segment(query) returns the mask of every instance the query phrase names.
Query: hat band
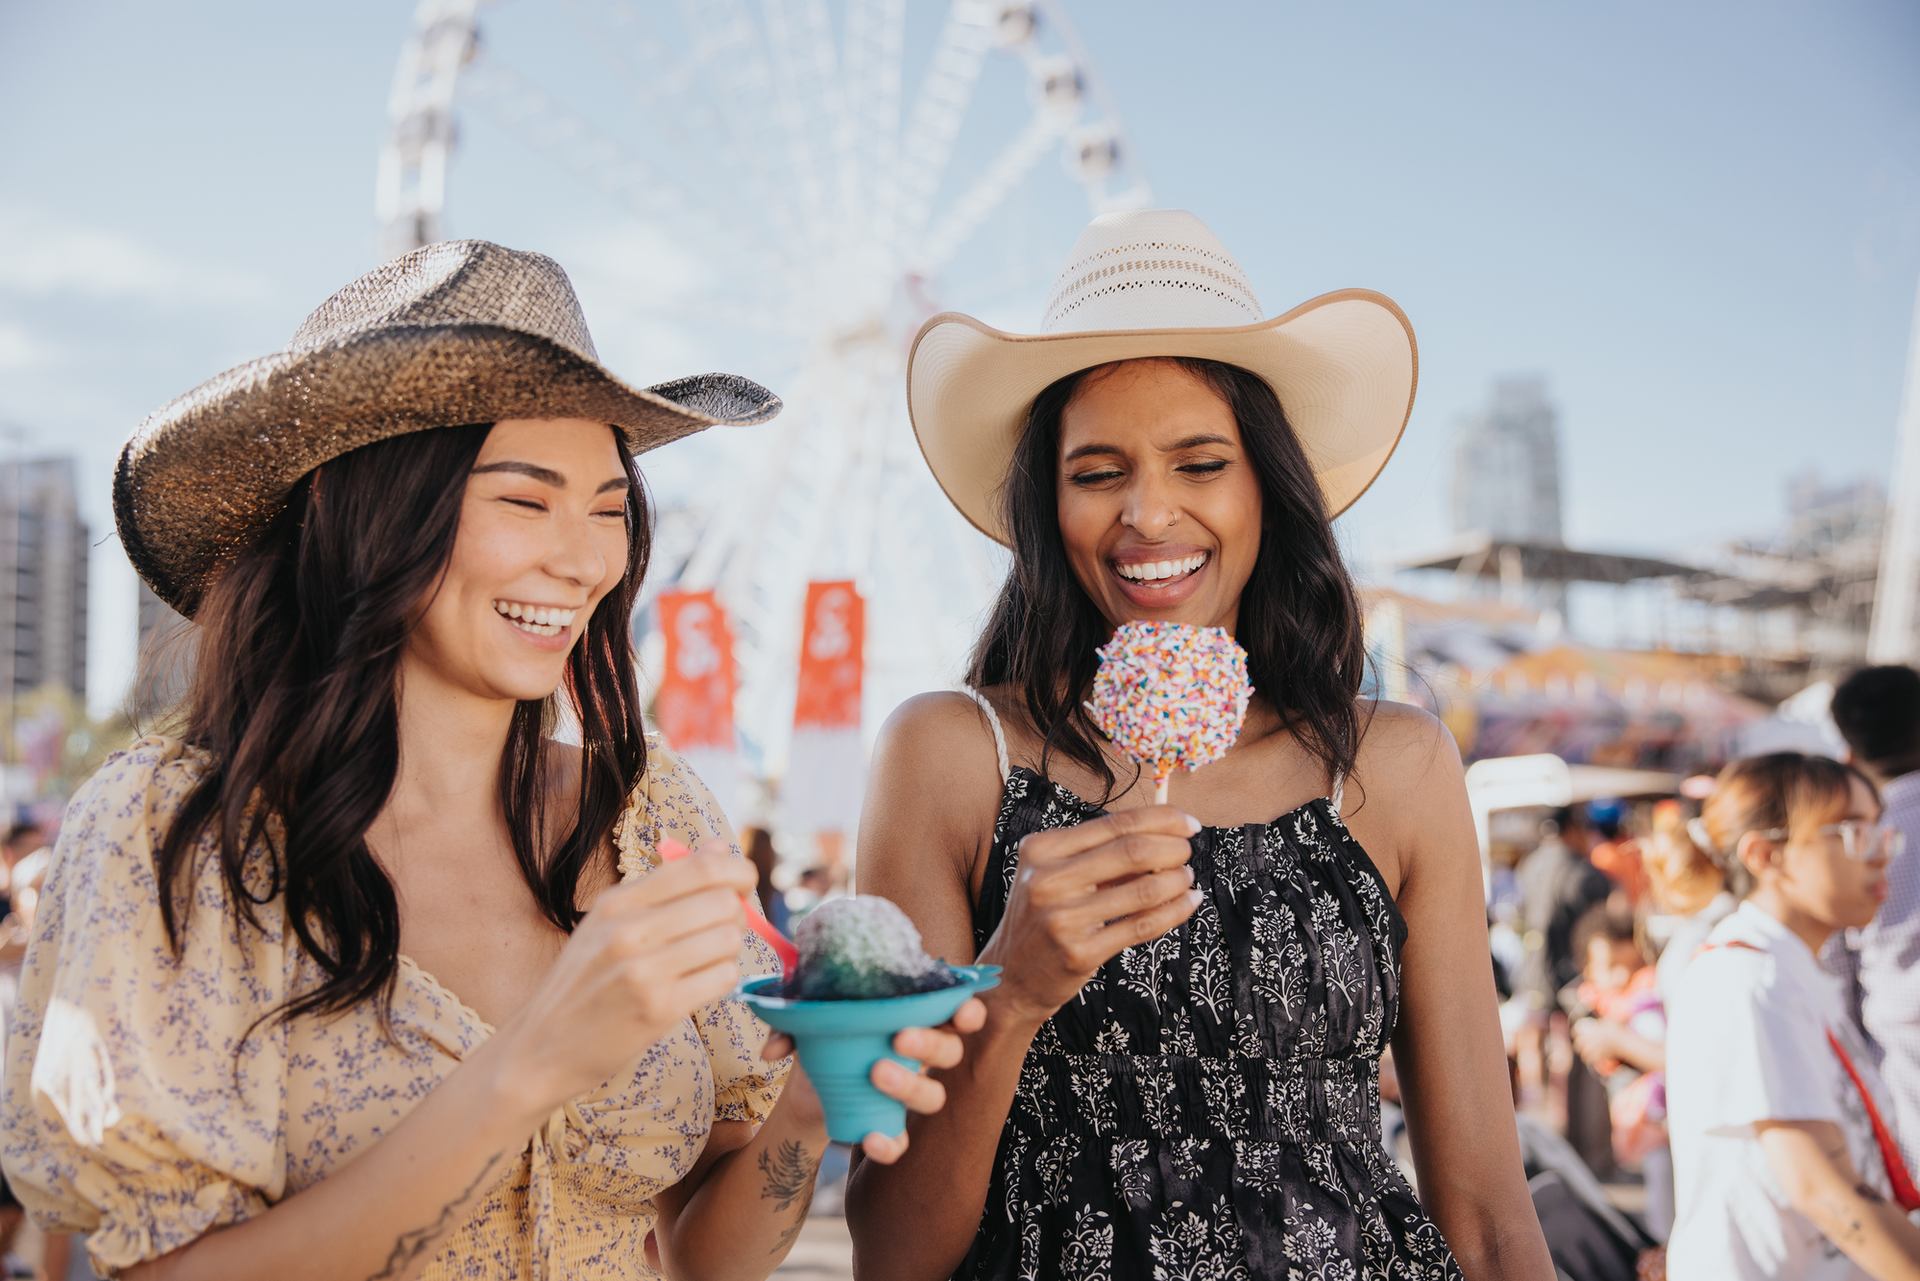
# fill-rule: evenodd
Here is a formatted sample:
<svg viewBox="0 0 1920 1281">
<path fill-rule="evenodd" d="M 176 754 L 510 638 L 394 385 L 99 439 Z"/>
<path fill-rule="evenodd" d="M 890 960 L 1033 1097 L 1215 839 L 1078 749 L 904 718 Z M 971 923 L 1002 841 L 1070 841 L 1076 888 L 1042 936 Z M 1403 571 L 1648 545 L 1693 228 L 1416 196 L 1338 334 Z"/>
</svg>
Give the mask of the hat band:
<svg viewBox="0 0 1920 1281">
<path fill-rule="evenodd" d="M 1066 274 L 1049 302 L 1042 324 L 1043 333 L 1154 327 L 1154 320 L 1165 326 L 1171 305 L 1181 324 L 1218 327 L 1257 323 L 1264 318 L 1252 290 L 1238 273 L 1185 257 L 1132 258 Z"/>
</svg>

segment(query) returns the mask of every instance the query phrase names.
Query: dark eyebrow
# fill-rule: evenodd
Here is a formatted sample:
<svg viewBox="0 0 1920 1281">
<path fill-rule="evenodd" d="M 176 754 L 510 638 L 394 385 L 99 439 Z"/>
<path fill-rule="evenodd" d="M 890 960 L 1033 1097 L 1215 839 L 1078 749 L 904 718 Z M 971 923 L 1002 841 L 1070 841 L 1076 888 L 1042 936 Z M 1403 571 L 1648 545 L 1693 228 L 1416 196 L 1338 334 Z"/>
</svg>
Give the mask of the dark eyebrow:
<svg viewBox="0 0 1920 1281">
<path fill-rule="evenodd" d="M 557 471 L 529 463 L 510 460 L 474 467 L 470 474 L 513 473 L 524 475 L 538 482 L 557 489 L 565 489 L 567 485 L 565 477 Z M 603 482 L 595 492 L 596 496 L 629 487 L 625 476 Z"/>
<path fill-rule="evenodd" d="M 1187 437 L 1166 448 L 1163 452 L 1175 452 L 1207 445 L 1220 445 L 1232 448 L 1235 442 L 1225 436 L 1213 433 L 1203 433 Z"/>
<path fill-rule="evenodd" d="M 1190 436 L 1163 448 L 1162 452 L 1173 453 L 1208 445 L 1217 445 L 1233 447 L 1234 443 L 1230 438 L 1214 433 L 1204 433 Z M 1062 461 L 1067 464 L 1083 457 L 1097 455 L 1120 455 L 1123 451 L 1113 445 L 1095 443 L 1081 446 L 1068 453 Z"/>
</svg>

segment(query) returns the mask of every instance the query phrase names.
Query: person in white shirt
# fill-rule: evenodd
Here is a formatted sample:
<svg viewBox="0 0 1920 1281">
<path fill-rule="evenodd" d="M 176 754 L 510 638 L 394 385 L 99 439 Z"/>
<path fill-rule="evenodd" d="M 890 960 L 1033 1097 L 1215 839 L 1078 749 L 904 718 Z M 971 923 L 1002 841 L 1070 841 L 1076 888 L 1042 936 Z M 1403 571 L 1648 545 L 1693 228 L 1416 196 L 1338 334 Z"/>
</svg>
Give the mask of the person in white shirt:
<svg viewBox="0 0 1920 1281">
<path fill-rule="evenodd" d="M 1837 939 L 1823 958 L 1847 985 L 1851 1011 L 1878 1051 L 1878 1068 L 1889 1092 L 1892 1123 L 1909 1167 L 1920 1167 L 1920 860 L 1906 859 L 1889 868 L 1889 896 L 1870 926 Z M 1885 807 L 1884 823 L 1905 832 L 1909 844 L 1920 838 L 1920 671 L 1900 665 L 1863 668 L 1842 681 L 1832 697 L 1831 714 L 1854 762 L 1879 784 Z"/>
<path fill-rule="evenodd" d="M 1717 927 L 1681 978 L 1670 1020 L 1667 1091 L 1678 1212 L 1668 1255 L 1668 1276 L 1722 1281 L 1885 1281 L 1920 1278 L 1920 1230 L 1907 1217 L 1920 1203 L 1886 1120 L 1888 1112 L 1870 1057 L 1848 1018 L 1841 986 L 1815 959 L 1833 933 L 1869 923 L 1887 893 L 1887 868 L 1904 843 L 1898 831 L 1881 825 L 1882 803 L 1864 774 L 1826 758 L 1779 752 L 1727 766 L 1691 834 L 1704 852 L 1750 876 L 1753 887 L 1742 905 Z"/>
</svg>

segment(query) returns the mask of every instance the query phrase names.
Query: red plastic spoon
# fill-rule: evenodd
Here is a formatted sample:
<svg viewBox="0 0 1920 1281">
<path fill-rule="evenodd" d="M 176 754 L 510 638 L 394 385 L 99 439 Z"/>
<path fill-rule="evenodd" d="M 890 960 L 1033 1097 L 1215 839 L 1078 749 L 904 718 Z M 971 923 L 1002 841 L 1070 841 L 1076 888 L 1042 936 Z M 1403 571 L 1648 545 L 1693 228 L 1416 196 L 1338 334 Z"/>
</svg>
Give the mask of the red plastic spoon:
<svg viewBox="0 0 1920 1281">
<path fill-rule="evenodd" d="M 748 898 L 743 895 L 741 901 L 746 913 L 749 927 L 773 949 L 781 962 L 783 982 L 792 983 L 799 957 L 797 947 L 756 909 Z M 663 862 L 672 862 L 686 857 L 692 852 L 685 845 L 669 838 L 659 842 L 658 852 Z"/>
</svg>

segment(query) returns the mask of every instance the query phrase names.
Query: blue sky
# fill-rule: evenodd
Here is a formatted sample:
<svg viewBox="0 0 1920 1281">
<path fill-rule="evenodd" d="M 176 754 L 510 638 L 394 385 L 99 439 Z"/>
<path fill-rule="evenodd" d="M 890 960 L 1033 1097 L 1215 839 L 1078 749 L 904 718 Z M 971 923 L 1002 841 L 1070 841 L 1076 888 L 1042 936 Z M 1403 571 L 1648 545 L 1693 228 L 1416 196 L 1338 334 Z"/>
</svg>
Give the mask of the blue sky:
<svg viewBox="0 0 1920 1281">
<path fill-rule="evenodd" d="M 1920 9 L 1902 0 L 1781 3 L 1192 4 L 1081 1 L 1068 9 L 1161 204 L 1194 208 L 1242 260 L 1270 313 L 1331 288 L 1369 285 L 1401 301 L 1421 338 L 1421 393 L 1403 450 L 1341 530 L 1358 562 L 1375 568 L 1445 537 L 1448 448 L 1458 419 L 1502 373 L 1540 373 L 1562 411 L 1569 538 L 1589 545 L 1688 551 L 1777 523 L 1786 476 L 1812 464 L 1831 477 L 1886 474 L 1920 266 Z M 220 3 L 60 5 L 0 5 L 0 420 L 24 427 L 29 452 L 76 452 L 97 538 L 111 533 L 106 493 L 114 451 L 144 413 L 220 369 L 277 347 L 314 303 L 377 260 L 371 196 L 393 68 L 412 18 L 407 4 L 349 0 L 314 6 Z M 449 231 L 550 251 L 573 266 L 605 355 L 637 379 L 665 378 L 707 361 L 756 374 L 784 358 L 756 337 L 627 313 L 637 291 L 688 307 L 722 265 L 629 215 L 581 180 L 476 118 L 452 176 Z M 1086 214 L 1058 175 L 1035 183 L 932 292 L 1011 326 L 1029 325 L 1043 287 Z M 615 133 L 645 129 L 611 81 L 574 83 L 598 52 L 580 4 L 497 6 L 491 50 Z M 109 540 L 95 557 L 95 703 L 112 702 L 131 665 L 132 577 Z M 1011 75 L 986 78 L 957 165 L 1027 108 Z M 933 21 L 915 6 L 908 47 L 926 48 Z M 662 490 L 698 482 L 663 461 Z M 711 208 L 740 195 L 703 188 L 694 199 Z"/>
</svg>

